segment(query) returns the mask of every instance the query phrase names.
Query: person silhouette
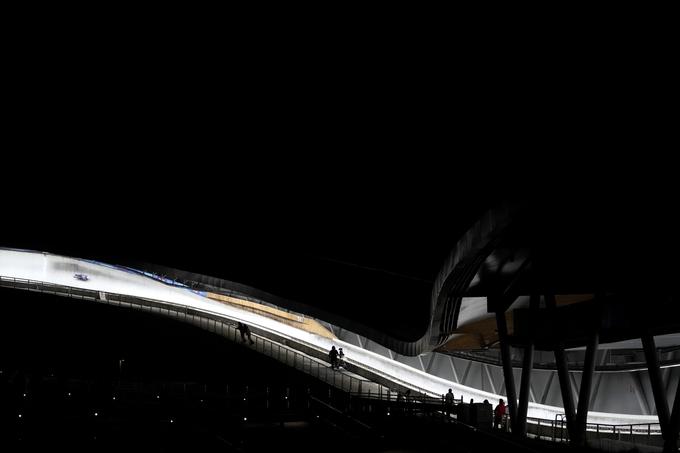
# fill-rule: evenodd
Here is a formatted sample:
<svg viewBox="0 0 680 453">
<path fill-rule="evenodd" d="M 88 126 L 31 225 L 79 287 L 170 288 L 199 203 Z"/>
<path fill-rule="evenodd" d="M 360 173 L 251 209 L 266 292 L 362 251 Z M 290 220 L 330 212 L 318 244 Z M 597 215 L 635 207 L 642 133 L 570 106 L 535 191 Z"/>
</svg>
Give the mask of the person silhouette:
<svg viewBox="0 0 680 453">
<path fill-rule="evenodd" d="M 502 429 L 502 424 L 503 418 L 506 412 L 506 407 L 503 399 L 499 399 L 499 403 L 494 410 L 494 428 Z"/>
<path fill-rule="evenodd" d="M 450 417 L 453 410 L 454 402 L 454 396 L 452 392 L 452 391 L 451 387 L 445 397 L 445 412 L 447 419 L 447 421 L 450 421 Z"/>
<path fill-rule="evenodd" d="M 345 355 L 341 346 L 338 351 L 338 368 L 340 367 L 344 367 L 345 364 L 344 359 Z"/>
<path fill-rule="evenodd" d="M 251 345 L 255 343 L 252 339 L 250 330 L 247 324 L 239 322 L 237 329 L 240 331 L 242 342 L 246 343 L 245 342 L 247 337 L 250 342 Z"/>
<path fill-rule="evenodd" d="M 338 352 L 335 347 L 336 346 L 332 346 L 331 350 L 329 352 L 329 357 L 331 364 L 331 368 L 333 369 L 337 369 L 338 365 Z"/>
</svg>

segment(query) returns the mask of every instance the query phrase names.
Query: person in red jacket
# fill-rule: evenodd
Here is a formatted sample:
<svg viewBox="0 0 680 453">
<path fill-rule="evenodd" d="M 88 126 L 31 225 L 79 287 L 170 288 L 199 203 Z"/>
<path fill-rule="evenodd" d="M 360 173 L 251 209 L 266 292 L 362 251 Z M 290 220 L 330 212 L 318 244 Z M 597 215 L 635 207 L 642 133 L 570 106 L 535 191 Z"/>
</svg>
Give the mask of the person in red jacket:
<svg viewBox="0 0 680 453">
<path fill-rule="evenodd" d="M 494 410 L 494 428 L 502 429 L 502 424 L 503 418 L 506 413 L 506 407 L 503 399 L 500 399 L 498 404 Z"/>
</svg>

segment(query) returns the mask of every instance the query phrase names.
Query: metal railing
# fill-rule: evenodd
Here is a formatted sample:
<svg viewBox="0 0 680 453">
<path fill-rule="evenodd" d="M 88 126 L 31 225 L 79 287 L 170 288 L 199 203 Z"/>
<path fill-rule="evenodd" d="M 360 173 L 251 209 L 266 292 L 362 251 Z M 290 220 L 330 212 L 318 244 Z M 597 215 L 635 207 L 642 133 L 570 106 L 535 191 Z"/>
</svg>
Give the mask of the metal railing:
<svg viewBox="0 0 680 453">
<path fill-rule="evenodd" d="M 408 400 L 413 404 L 443 404 L 443 396 L 387 375 L 374 368 L 345 359 L 347 368 L 354 372 L 333 370 L 326 360 L 328 352 L 310 344 L 268 331 L 253 328 L 254 343 L 251 347 L 256 351 L 314 377 L 327 384 L 357 397 L 397 402 L 405 390 L 414 390 Z M 170 302 L 55 284 L 32 280 L 0 276 L 0 286 L 93 301 L 115 306 L 132 308 L 159 314 L 191 323 L 206 330 L 221 335 L 234 342 L 239 342 L 240 333 L 237 328 L 237 321 L 219 313 L 191 308 Z M 661 432 L 659 423 L 621 425 L 587 424 L 587 437 L 607 438 L 661 446 Z M 555 442 L 567 442 L 568 438 L 565 420 L 551 420 L 527 417 L 527 430 L 532 437 Z M 510 423 L 506 421 L 505 426 L 509 427 Z"/>
<path fill-rule="evenodd" d="M 254 349 L 268 356 L 313 376 L 339 389 L 350 392 L 361 392 L 367 395 L 387 395 L 410 390 L 414 399 L 434 397 L 438 398 L 442 396 L 389 375 L 369 366 L 351 360 L 345 356 L 346 371 L 336 371 L 331 369 L 327 360 L 327 352 L 312 344 L 261 329 L 252 328 L 255 341 Z M 79 288 L 27 279 L 0 276 L 0 286 L 26 290 L 97 302 L 115 306 L 133 308 L 175 318 L 190 323 L 234 341 L 238 341 L 237 320 L 209 310 L 200 310 L 169 302 L 115 293 Z M 362 375 L 362 379 L 351 374 Z"/>
<path fill-rule="evenodd" d="M 619 425 L 588 423 L 586 426 L 586 439 L 605 438 L 629 442 L 636 444 L 641 444 L 659 446 L 663 445 L 660 423 L 632 424 Z M 566 419 L 563 415 L 558 414 L 554 420 L 550 420 L 531 417 L 527 417 L 527 430 L 528 434 L 535 438 L 542 440 L 547 440 L 555 442 L 566 442 L 569 440 Z M 508 421 L 505 426 L 511 426 Z"/>
<path fill-rule="evenodd" d="M 93 301 L 115 306 L 133 308 L 166 316 L 194 324 L 211 332 L 221 335 L 234 342 L 240 342 L 240 333 L 237 328 L 237 321 L 220 314 L 206 310 L 199 310 L 168 302 L 142 298 L 115 293 L 105 292 L 18 278 L 0 276 L 0 286 Z M 258 352 L 312 376 L 336 388 L 349 392 L 379 395 L 391 393 L 390 387 L 342 371 L 334 370 L 323 358 L 327 357 L 327 352 L 309 344 L 269 332 L 253 328 L 254 350 Z M 276 338 L 267 338 L 263 335 Z M 303 349 L 304 353 L 297 349 Z"/>
</svg>

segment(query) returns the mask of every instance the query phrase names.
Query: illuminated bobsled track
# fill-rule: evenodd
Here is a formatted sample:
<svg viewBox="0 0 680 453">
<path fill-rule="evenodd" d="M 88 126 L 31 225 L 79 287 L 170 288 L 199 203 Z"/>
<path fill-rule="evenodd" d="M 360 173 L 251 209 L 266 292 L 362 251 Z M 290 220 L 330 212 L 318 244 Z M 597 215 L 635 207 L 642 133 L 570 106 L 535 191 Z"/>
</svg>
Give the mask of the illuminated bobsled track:
<svg viewBox="0 0 680 453">
<path fill-rule="evenodd" d="M 260 299 L 257 290 L 251 294 L 239 284 L 237 290 L 207 290 L 194 282 L 179 282 L 149 272 L 87 260 L 24 250 L 0 249 L 0 284 L 4 287 L 53 294 L 150 312 L 187 322 L 235 341 L 241 341 L 235 324 L 241 320 L 251 326 L 255 343 L 253 349 L 346 391 L 396 399 L 398 391 L 412 390 L 418 397 L 441 397 L 451 387 L 457 399 L 497 402 L 500 397 L 507 400 L 502 367 L 487 355 L 446 354 L 432 351 L 411 357 L 398 354 L 352 331 L 350 326 L 333 325 Z M 613 353 L 624 344 L 607 349 L 598 359 L 601 371 L 596 374 L 596 387 L 590 406 L 610 408 L 606 411 L 589 411 L 587 421 L 587 431 L 629 433 L 631 437 L 642 436 L 660 439 L 659 417 L 653 413 L 654 402 L 649 386 L 641 381 L 642 366 L 605 368 Z M 528 434 L 554 436 L 556 428 L 566 431 L 565 410 L 561 405 L 556 370 L 548 368 L 533 370 L 535 382 L 543 382 L 529 387 L 531 395 L 526 414 Z M 459 323 L 466 319 L 471 324 L 483 322 L 485 314 L 474 305 L 477 299 L 463 299 Z M 344 348 L 346 366 L 339 371 L 331 370 L 327 361 L 328 351 L 333 346 Z M 662 363 L 668 388 L 678 381 L 677 360 L 666 360 Z M 670 344 L 677 340 L 674 335 L 656 337 L 658 341 Z M 616 396 L 616 392 L 625 392 L 627 397 Z M 668 357 L 678 359 L 674 352 Z"/>
</svg>

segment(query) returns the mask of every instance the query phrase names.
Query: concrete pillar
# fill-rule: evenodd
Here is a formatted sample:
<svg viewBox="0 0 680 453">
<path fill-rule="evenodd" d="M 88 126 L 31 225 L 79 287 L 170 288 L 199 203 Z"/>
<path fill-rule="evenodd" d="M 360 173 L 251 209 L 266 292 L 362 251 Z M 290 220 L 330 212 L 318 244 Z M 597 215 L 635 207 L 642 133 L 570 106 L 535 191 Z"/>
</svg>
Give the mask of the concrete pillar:
<svg viewBox="0 0 680 453">
<path fill-rule="evenodd" d="M 680 434 L 680 382 L 676 389 L 676 393 L 673 406 L 672 414 L 670 418 L 668 430 L 669 434 L 666 439 L 664 449 L 665 452 L 676 452 L 678 449 L 678 437 Z"/>
<path fill-rule="evenodd" d="M 647 365 L 658 417 L 664 440 L 666 437 L 668 424 L 670 419 L 668 406 L 664 387 L 662 381 L 655 343 L 652 335 L 646 334 L 641 337 Z"/>
<path fill-rule="evenodd" d="M 531 376 L 533 367 L 534 347 L 533 343 L 532 343 L 524 347 L 524 352 L 520 390 L 519 404 L 517 414 L 517 422 L 515 425 L 518 435 L 524 437 L 527 433 L 527 420 L 528 404 L 530 389 Z"/>
<path fill-rule="evenodd" d="M 576 416 L 576 431 L 579 436 L 575 439 L 577 444 L 584 445 L 586 440 L 587 417 L 589 408 L 590 396 L 592 385 L 592 381 L 595 365 L 595 360 L 599 344 L 599 332 L 594 332 L 591 336 L 586 347 L 586 352 L 581 380 L 581 385 L 579 394 L 578 405 Z"/>
<path fill-rule="evenodd" d="M 567 427 L 571 441 L 574 440 L 574 436 L 578 436 L 575 429 L 575 413 L 573 397 L 571 391 L 571 384 L 569 378 L 568 366 L 564 349 L 564 343 L 559 341 L 554 350 L 555 359 L 558 377 L 565 413 L 567 420 Z M 554 294 L 546 292 L 545 296 L 546 308 L 549 310 L 556 310 L 556 303 Z"/>
<path fill-rule="evenodd" d="M 508 340 L 507 326 L 504 312 L 496 312 L 496 319 L 500 345 L 504 377 L 508 402 L 509 415 L 511 418 L 511 425 L 515 433 L 515 429 L 517 420 L 517 400 L 513 373 Z"/>
<path fill-rule="evenodd" d="M 567 427 L 571 441 L 579 438 L 575 428 L 575 415 L 574 404 L 569 377 L 569 372 L 563 343 L 559 343 L 554 352 L 558 376 L 565 414 L 567 421 Z"/>
<path fill-rule="evenodd" d="M 527 433 L 527 421 L 528 403 L 530 391 L 530 386 L 533 367 L 534 349 L 534 330 L 535 316 L 539 308 L 540 298 L 539 294 L 532 294 L 530 298 L 530 308 L 532 317 L 531 319 L 529 343 L 525 346 L 524 351 L 522 371 L 520 387 L 520 393 L 517 417 L 517 421 L 516 428 L 519 436 L 525 437 Z"/>
</svg>

